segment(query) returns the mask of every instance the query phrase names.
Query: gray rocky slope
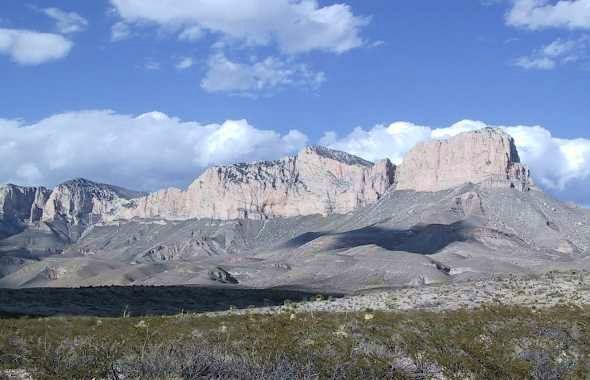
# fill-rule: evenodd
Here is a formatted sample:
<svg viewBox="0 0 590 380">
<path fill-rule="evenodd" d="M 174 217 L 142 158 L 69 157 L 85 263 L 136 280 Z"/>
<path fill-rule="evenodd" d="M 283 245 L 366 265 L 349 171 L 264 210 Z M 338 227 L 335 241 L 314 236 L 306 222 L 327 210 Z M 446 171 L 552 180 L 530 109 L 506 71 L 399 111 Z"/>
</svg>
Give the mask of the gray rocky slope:
<svg viewBox="0 0 590 380">
<path fill-rule="evenodd" d="M 590 267 L 590 211 L 558 202 L 533 186 L 528 169 L 520 161 L 512 138 L 499 130 L 489 129 L 456 136 L 444 142 L 434 141 L 417 146 L 397 168 L 387 160 L 374 164 L 348 154 L 317 147 L 306 149 L 296 156 L 277 161 L 216 167 L 205 172 L 187 191 L 169 190 L 147 195 L 82 180 L 71 181 L 52 190 L 6 186 L 0 189 L 3 238 L 0 242 L 0 287 L 84 286 L 89 285 L 189 284 L 258 287 L 285 287 L 348 292 L 369 288 L 416 285 L 480 278 L 496 273 L 539 272 L 555 269 Z"/>
</svg>

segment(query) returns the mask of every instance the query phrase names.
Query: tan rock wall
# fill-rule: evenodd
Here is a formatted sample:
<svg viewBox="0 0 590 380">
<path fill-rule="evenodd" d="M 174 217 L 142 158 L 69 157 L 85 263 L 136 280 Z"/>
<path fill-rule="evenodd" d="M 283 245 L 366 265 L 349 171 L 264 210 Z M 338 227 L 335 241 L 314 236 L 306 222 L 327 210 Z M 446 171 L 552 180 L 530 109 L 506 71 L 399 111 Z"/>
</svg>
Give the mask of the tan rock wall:
<svg viewBox="0 0 590 380">
<path fill-rule="evenodd" d="M 310 147 L 302 151 L 296 156 L 273 161 L 208 168 L 185 192 L 175 189 L 165 190 L 133 201 L 134 205 L 129 206 L 121 210 L 118 216 L 127 219 L 134 217 L 145 218 L 158 217 L 172 219 L 203 218 L 225 219 L 246 218 L 259 219 L 317 214 L 346 213 L 363 206 L 373 203 L 383 195 L 393 182 L 394 167 L 388 160 L 374 164 L 351 155 L 318 147 Z"/>
<path fill-rule="evenodd" d="M 465 183 L 483 184 L 492 187 L 515 187 L 522 191 L 531 186 L 530 174 L 527 168 L 521 164 L 513 139 L 501 130 L 497 129 L 486 128 L 481 130 L 461 134 L 442 141 L 431 141 L 419 144 L 408 153 L 397 171 L 396 184 L 396 190 L 410 190 L 426 192 L 435 192 L 455 187 Z"/>
</svg>

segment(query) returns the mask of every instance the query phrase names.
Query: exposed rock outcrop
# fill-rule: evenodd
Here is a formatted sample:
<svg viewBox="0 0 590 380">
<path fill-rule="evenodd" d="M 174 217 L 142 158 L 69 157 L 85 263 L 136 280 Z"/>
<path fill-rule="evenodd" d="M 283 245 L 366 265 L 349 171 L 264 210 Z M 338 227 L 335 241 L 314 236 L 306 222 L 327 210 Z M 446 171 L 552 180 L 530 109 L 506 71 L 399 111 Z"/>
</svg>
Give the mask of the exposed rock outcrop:
<svg viewBox="0 0 590 380">
<path fill-rule="evenodd" d="M 160 217 L 170 219 L 208 218 L 221 219 L 234 219 L 238 218 L 261 219 L 317 214 L 326 215 L 336 213 L 343 214 L 377 201 L 393 183 L 395 168 L 388 159 L 374 164 L 349 154 L 320 147 L 308 147 L 293 157 L 287 157 L 280 160 L 212 167 L 207 170 L 185 191 L 174 189 L 166 189 L 132 201 L 122 208 L 117 216 L 123 219 Z"/>
<path fill-rule="evenodd" d="M 41 219 L 43 207 L 50 194 L 50 190 L 42 187 L 23 187 L 10 184 L 0 186 L 0 239 L 18 232 L 27 225 L 38 221 Z"/>
<path fill-rule="evenodd" d="M 532 185 L 529 170 L 521 162 L 513 138 L 499 129 L 487 128 L 481 130 L 459 134 L 446 140 L 436 140 L 419 144 L 405 156 L 403 162 L 398 168 L 396 178 L 396 190 L 411 190 L 423 192 L 434 192 L 449 189 L 467 183 L 481 184 L 487 187 L 502 188 L 515 188 L 521 191 L 529 190 Z"/>
<path fill-rule="evenodd" d="M 40 220 L 43 207 L 49 196 L 50 190 L 43 187 L 23 187 L 9 184 L 0 186 L 0 219 L 19 221 L 25 223 L 34 222 Z"/>
<path fill-rule="evenodd" d="M 238 284 L 239 282 L 234 276 L 227 271 L 220 267 L 216 267 L 215 269 L 209 271 L 209 276 L 210 280 L 218 282 L 224 284 Z"/>
<path fill-rule="evenodd" d="M 146 194 L 131 191 L 115 186 L 97 183 L 84 179 L 79 178 L 64 183 L 57 186 L 51 193 L 43 209 L 42 220 L 46 222 L 55 222 L 60 221 L 72 225 L 90 225 L 107 220 L 111 219 L 114 214 L 122 205 L 132 199 Z"/>
</svg>

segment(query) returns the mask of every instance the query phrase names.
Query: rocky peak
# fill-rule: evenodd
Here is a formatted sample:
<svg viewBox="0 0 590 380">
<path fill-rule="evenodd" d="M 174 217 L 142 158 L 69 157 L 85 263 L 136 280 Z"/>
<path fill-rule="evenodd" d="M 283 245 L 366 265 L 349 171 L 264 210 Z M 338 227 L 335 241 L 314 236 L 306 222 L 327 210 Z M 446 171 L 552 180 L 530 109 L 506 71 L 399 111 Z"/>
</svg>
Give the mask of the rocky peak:
<svg viewBox="0 0 590 380">
<path fill-rule="evenodd" d="M 307 147 L 300 152 L 297 156 L 298 159 L 303 159 L 304 157 L 315 156 L 313 155 L 347 164 L 348 165 L 356 165 L 361 166 L 370 167 L 374 165 L 372 162 L 365 160 L 357 156 L 344 152 L 335 150 L 322 146 L 316 145 L 312 145 Z"/>
<path fill-rule="evenodd" d="M 462 133 L 446 140 L 433 140 L 419 144 L 408 153 L 397 170 L 396 189 L 432 192 L 448 189 L 467 183 L 479 184 L 489 187 L 507 187 L 525 191 L 533 186 L 529 171 L 525 166 L 521 164 L 517 149 L 512 137 L 500 129 L 486 128 L 480 130 Z"/>
<path fill-rule="evenodd" d="M 62 190 L 66 189 L 73 192 L 80 192 L 89 194 L 93 194 L 97 196 L 115 196 L 126 199 L 130 199 L 140 197 L 147 194 L 143 192 L 129 190 L 124 188 L 108 184 L 100 183 L 83 178 L 76 178 L 62 183 L 53 190 Z"/>
</svg>

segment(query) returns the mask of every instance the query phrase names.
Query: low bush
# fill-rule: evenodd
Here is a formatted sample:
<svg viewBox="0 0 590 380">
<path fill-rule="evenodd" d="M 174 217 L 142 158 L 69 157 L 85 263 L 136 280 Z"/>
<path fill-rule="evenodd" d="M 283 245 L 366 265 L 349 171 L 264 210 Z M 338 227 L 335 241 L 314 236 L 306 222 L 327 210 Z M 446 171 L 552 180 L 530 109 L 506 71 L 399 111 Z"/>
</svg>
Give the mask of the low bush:
<svg viewBox="0 0 590 380">
<path fill-rule="evenodd" d="M 485 307 L 480 309 L 439 312 L 413 311 L 409 312 L 315 313 L 250 314 L 215 316 L 184 314 L 172 317 L 114 318 L 73 317 L 5 319 L 0 320 L 0 369 L 26 369 L 36 379 L 156 379 L 412 379 L 444 378 L 449 379 L 570 379 L 587 378 L 590 373 L 590 307 L 562 306 L 546 309 L 536 309 L 503 306 Z"/>
</svg>

